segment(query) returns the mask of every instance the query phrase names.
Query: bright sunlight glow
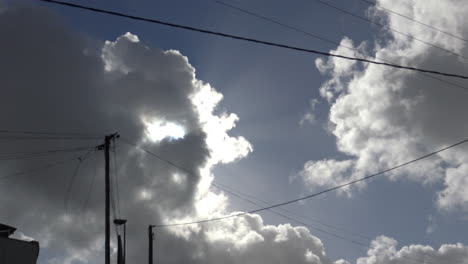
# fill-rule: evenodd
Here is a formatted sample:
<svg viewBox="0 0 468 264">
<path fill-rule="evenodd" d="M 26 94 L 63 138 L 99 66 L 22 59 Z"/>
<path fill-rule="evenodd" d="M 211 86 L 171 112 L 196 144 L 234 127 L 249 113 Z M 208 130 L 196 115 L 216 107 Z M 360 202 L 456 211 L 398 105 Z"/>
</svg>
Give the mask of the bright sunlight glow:
<svg viewBox="0 0 468 264">
<path fill-rule="evenodd" d="M 150 140 L 157 142 L 167 138 L 174 140 L 180 139 L 184 137 L 185 135 L 185 131 L 184 127 L 175 123 L 171 122 L 162 121 L 156 120 L 156 121 L 149 123 L 147 123 L 147 135 Z"/>
</svg>

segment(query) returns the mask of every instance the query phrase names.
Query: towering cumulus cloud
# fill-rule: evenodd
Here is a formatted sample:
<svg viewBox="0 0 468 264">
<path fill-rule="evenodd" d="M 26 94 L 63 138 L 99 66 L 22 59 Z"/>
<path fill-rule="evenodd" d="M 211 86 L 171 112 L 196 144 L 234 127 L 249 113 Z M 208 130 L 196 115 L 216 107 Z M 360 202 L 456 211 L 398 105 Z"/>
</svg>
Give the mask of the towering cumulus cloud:
<svg viewBox="0 0 468 264">
<path fill-rule="evenodd" d="M 227 215 L 227 199 L 222 192 L 211 192 L 210 185 L 214 177 L 210 170 L 217 164 L 226 164 L 246 156 L 253 148 L 243 137 L 232 137 L 228 134 L 238 119 L 236 115 L 217 111 L 216 107 L 223 96 L 207 83 L 196 79 L 195 70 L 184 56 L 175 50 L 164 51 L 146 46 L 135 34 L 127 33 L 114 40 L 102 43 L 80 34 L 65 26 L 61 19 L 49 11 L 38 8 L 23 8 L 7 7 L 0 14 L 0 64 L 2 95 L 0 99 L 0 118 L 2 127 L 14 130 L 104 134 L 119 131 L 123 140 L 117 140 L 116 168 L 112 168 L 112 173 L 118 176 L 120 189 L 114 214 L 127 218 L 128 252 L 127 259 L 133 263 L 143 263 L 146 259 L 146 227 L 150 224 L 177 222 Z M 26 159 L 20 159 L 3 163 L 0 174 L 13 176 L 0 182 L 2 222 L 16 226 L 26 235 L 41 242 L 40 263 L 100 263 L 103 258 L 103 171 L 102 152 L 84 152 Z M 303 227 L 294 227 L 288 224 L 276 226 L 265 225 L 259 215 L 247 215 L 209 224 L 157 229 L 154 252 L 159 263 L 314 263 L 329 263 L 322 242 Z M 19 140 L 2 137 L 2 153 L 63 149 L 85 146 L 92 147 L 102 143 L 102 137 L 95 140 L 68 140 L 55 138 L 47 140 Z M 151 150 L 186 169 L 179 170 L 125 143 L 126 140 Z M 63 159 L 68 163 L 22 175 L 13 173 L 31 170 Z M 81 155 L 81 160 L 69 160 L 77 155 Z"/>
<path fill-rule="evenodd" d="M 465 116 L 468 110 L 468 82 L 460 80 L 422 74 L 414 72 L 330 58 L 316 60 L 316 65 L 320 72 L 330 77 L 320 88 L 321 95 L 330 104 L 329 121 L 329 129 L 336 138 L 338 150 L 348 157 L 341 160 L 329 159 L 308 161 L 300 174 L 307 185 L 312 189 L 344 183 L 407 161 L 466 138 L 468 134 L 468 127 Z M 370 17 L 386 23 L 391 27 L 439 47 L 430 46 L 408 37 L 388 30 L 381 30 L 375 43 L 363 43 L 356 46 L 349 38 L 343 38 L 341 45 L 355 47 L 359 52 L 340 47 L 332 52 L 336 53 L 362 57 L 363 53 L 371 59 L 379 59 L 403 65 L 456 73 L 466 73 L 468 50 L 466 42 L 443 33 L 423 26 L 381 9 L 369 9 Z M 436 204 L 443 209 L 457 209 L 468 210 L 468 179 L 467 154 L 466 147 L 459 147 L 386 175 L 393 180 L 405 178 L 424 184 L 442 183 L 444 187 L 436 195 Z M 455 0 L 447 1 L 402 1 L 378 0 L 377 4 L 461 37 L 468 40 L 467 2 Z M 344 191 L 350 194 L 354 192 L 352 188 Z M 357 188 L 364 188 L 363 183 Z"/>
</svg>

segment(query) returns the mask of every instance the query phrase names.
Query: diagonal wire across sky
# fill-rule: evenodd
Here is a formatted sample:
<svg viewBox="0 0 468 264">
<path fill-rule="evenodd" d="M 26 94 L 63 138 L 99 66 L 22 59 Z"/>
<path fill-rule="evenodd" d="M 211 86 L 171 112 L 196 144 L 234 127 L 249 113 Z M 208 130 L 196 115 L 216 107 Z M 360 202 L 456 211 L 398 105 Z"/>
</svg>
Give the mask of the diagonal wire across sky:
<svg viewBox="0 0 468 264">
<path fill-rule="evenodd" d="M 458 142 L 434 151 L 419 157 L 397 165 L 364 177 L 345 183 L 314 193 L 301 197 L 268 206 L 262 207 L 252 210 L 218 217 L 187 222 L 171 223 L 165 223 L 155 224 L 154 227 L 164 227 L 181 226 L 218 221 L 230 218 L 238 217 L 263 211 L 268 210 L 294 203 L 312 198 L 356 184 L 398 169 L 419 161 L 430 157 L 457 146 L 464 144 L 468 141 L 468 137 Z M 121 138 L 124 142 L 132 146 L 140 149 L 148 154 L 153 156 L 183 171 L 192 175 L 196 175 L 195 173 L 180 166 L 147 149 L 144 148 L 122 137 Z"/>
<path fill-rule="evenodd" d="M 148 18 L 107 10 L 82 5 L 52 0 L 39 0 L 39 1 L 51 3 L 59 5 L 71 7 L 93 12 L 109 15 L 121 17 L 134 20 L 147 22 L 166 26 L 174 28 L 182 29 L 206 34 L 253 43 L 286 49 L 295 51 L 308 53 L 331 57 L 333 57 L 384 66 L 401 69 L 433 74 L 449 77 L 464 79 L 468 79 L 467 75 L 458 74 L 414 67 L 395 64 L 373 60 L 342 55 L 316 50 L 298 47 L 289 45 L 266 41 L 258 39 L 234 35 L 221 32 L 203 29 L 185 25 L 177 24 L 156 19 Z"/>
</svg>

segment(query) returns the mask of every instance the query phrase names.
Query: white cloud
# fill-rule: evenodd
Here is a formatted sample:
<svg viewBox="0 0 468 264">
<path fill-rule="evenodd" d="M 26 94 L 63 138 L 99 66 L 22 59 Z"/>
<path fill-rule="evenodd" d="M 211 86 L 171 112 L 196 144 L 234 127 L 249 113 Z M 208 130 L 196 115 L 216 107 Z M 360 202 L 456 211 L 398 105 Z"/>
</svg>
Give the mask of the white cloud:
<svg viewBox="0 0 468 264">
<path fill-rule="evenodd" d="M 319 100 L 314 98 L 315 99 L 310 100 L 310 108 L 302 117 L 299 123 L 300 125 L 304 125 L 305 123 L 314 124 L 317 122 L 317 118 L 315 113 L 314 112 L 317 104 L 321 103 L 320 102 Z"/>
<path fill-rule="evenodd" d="M 127 218 L 127 260 L 137 263 L 146 261 L 146 226 L 152 224 L 208 218 L 230 214 L 226 209 L 228 201 L 224 194 L 209 191 L 214 176 L 211 172 L 213 165 L 233 162 L 246 156 L 253 150 L 246 138 L 229 135 L 239 118 L 234 114 L 225 112 L 217 113 L 217 106 L 223 97 L 216 89 L 196 78 L 195 71 L 187 59 L 177 51 L 164 51 L 146 46 L 137 36 L 127 33 L 114 40 L 102 43 L 84 38 L 61 24 L 61 20 L 46 10 L 28 8 L 8 10 L 0 16 L 0 24 L 16 27 L 0 27 L 0 35 L 11 36 L 0 43 L 0 71 L 5 74 L 0 83 L 5 89 L 0 101 L 0 118 L 4 127 L 26 130 L 89 132 L 118 131 L 125 138 L 153 151 L 194 173 L 186 173 L 118 141 L 117 158 L 122 218 Z M 49 254 L 40 256 L 41 263 L 97 263 L 103 259 L 103 204 L 101 195 L 103 190 L 101 153 L 92 158 L 82 164 L 74 182 L 69 201 L 69 213 L 65 214 L 63 206 L 64 192 L 76 163 L 40 172 L 30 177 L 15 178 L 0 185 L 2 221 L 15 226 L 28 236 L 34 237 Z M 264 263 L 292 261 L 296 263 L 330 263 L 320 240 L 304 228 L 287 225 L 272 226 L 263 224 L 259 215 L 248 215 L 206 225 L 156 230 L 155 254 L 161 263 Z M 22 161 L 0 168 L 6 174 L 40 166 L 50 160 Z M 48 142 L 35 145 L 39 150 L 71 147 L 65 143 Z M 1 149 L 6 152 L 28 150 L 31 145 L 5 144 Z M 94 189 L 85 207 L 85 198 L 95 174 Z M 156 139 L 148 141 L 148 132 Z M 101 140 L 87 144 L 101 144 Z M 71 142 L 73 146 L 81 142 Z"/>
<path fill-rule="evenodd" d="M 330 105 L 329 130 L 336 138 L 338 150 L 348 157 L 340 160 L 307 161 L 301 174 L 308 187 L 330 186 L 356 179 L 408 161 L 465 138 L 468 133 L 468 127 L 464 115 L 468 110 L 466 99 L 467 94 L 442 82 L 418 73 L 374 65 L 366 65 L 330 57 L 327 61 L 317 59 L 316 64 L 321 73 L 330 76 L 320 88 L 321 96 L 327 99 Z M 385 174 L 392 180 L 405 178 L 424 184 L 443 183 L 446 187 L 437 194 L 437 204 L 441 209 L 460 208 L 468 209 L 468 197 L 464 191 L 468 187 L 468 183 L 463 176 L 468 173 L 468 167 L 461 165 L 466 162 L 467 152 L 462 148 L 457 148 L 390 173 Z M 386 32 L 390 38 L 382 37 L 375 41 L 373 56 L 399 64 L 443 71 L 460 73 L 467 72 L 466 62 L 455 56 L 392 32 Z M 468 4 L 464 1 L 393 1 L 381 0 L 378 4 L 458 35 L 468 38 L 468 21 L 462 13 L 468 12 Z M 406 33 L 461 54 L 468 54 L 466 43 L 422 26 L 382 10 L 370 10 L 371 14 L 388 21 L 390 27 L 400 29 Z M 360 54 L 339 46 L 333 53 L 357 56 Z M 354 45 L 347 37 L 341 43 L 349 47 Z M 450 80 L 464 86 L 468 88 L 468 82 Z M 363 43 L 358 46 L 359 51 L 367 45 Z"/>
<path fill-rule="evenodd" d="M 86 40 L 61 24 L 61 20 L 44 10 L 18 9 L 0 14 L 0 24 L 11 25 L 16 27 L 0 27 L 0 35 L 11 36 L 0 43 L 0 72 L 7 73 L 0 81 L 1 86 L 6 88 L 0 100 L 0 117 L 3 126 L 27 130 L 78 131 L 117 131 L 126 137 L 195 173 L 187 174 L 137 150 L 118 145 L 118 156 L 121 203 L 123 216 L 128 218 L 128 259 L 136 263 L 146 261 L 146 228 L 150 224 L 174 222 L 227 215 L 227 199 L 224 194 L 211 192 L 209 187 L 214 176 L 211 172 L 213 165 L 232 162 L 247 156 L 253 148 L 244 137 L 233 137 L 229 134 L 239 118 L 233 113 L 216 113 L 217 107 L 223 96 L 212 87 L 196 78 L 195 70 L 186 58 L 177 51 L 162 51 L 144 45 L 137 36 L 127 33 L 112 41 L 102 43 Z M 102 164 L 91 160 L 85 163 L 76 178 L 70 201 L 71 212 L 65 216 L 63 209 L 63 189 L 74 166 L 65 166 L 1 184 L 0 189 L 3 198 L 0 203 L 5 222 L 13 224 L 26 234 L 39 240 L 52 256 L 41 256 L 44 263 L 95 263 L 103 259 L 103 206 L 100 194 L 104 184 L 97 178 L 88 206 L 83 208 L 83 190 L 88 190 L 93 174 L 102 175 Z M 294 227 L 288 224 L 275 226 L 265 225 L 259 215 L 248 215 L 203 225 L 156 230 L 155 254 L 162 263 L 332 263 L 327 257 L 323 243 L 303 227 Z M 359 152 L 343 143 L 339 148 L 356 159 L 349 161 L 323 161 L 309 165 L 322 167 L 324 173 L 333 165 L 339 165 L 341 171 L 362 170 L 365 164 Z M 176 140 L 169 140 L 174 131 L 167 131 L 154 142 L 147 140 L 148 120 L 159 120 L 158 128 L 168 124 L 184 127 L 184 135 Z M 2 173 L 9 173 L 40 165 L 42 161 L 18 162 L 9 167 L 2 167 Z M 3 151 L 28 150 L 28 146 L 4 145 Z M 331 173 L 328 178 L 312 177 L 326 185 L 329 177 L 339 182 L 345 180 Z M 69 145 L 49 143 L 35 146 L 41 148 L 63 148 Z M 329 100 L 333 101 L 346 87 L 332 90 Z M 457 156 L 443 156 L 454 163 L 463 161 Z M 96 47 L 102 47 L 101 53 L 86 52 Z M 348 65 L 338 71 L 337 76 L 347 73 Z M 336 67 L 323 64 L 324 72 Z M 350 137 L 351 146 L 358 144 Z M 340 259 L 337 264 L 349 263 Z"/>
<path fill-rule="evenodd" d="M 146 122 L 147 135 L 148 139 L 157 142 L 162 140 L 169 137 L 169 140 L 173 140 L 182 139 L 185 135 L 185 131 L 184 127 L 176 123 L 162 121 L 158 120 L 153 120 L 155 121 L 150 121 Z"/>
<path fill-rule="evenodd" d="M 429 215 L 428 218 L 428 224 L 426 228 L 426 233 L 428 234 L 432 234 L 437 228 L 437 224 L 435 219 L 433 215 Z"/>
<path fill-rule="evenodd" d="M 352 174 L 355 165 L 353 160 L 335 161 L 337 160 L 322 160 L 318 161 L 309 161 L 305 164 L 303 169 L 300 173 L 300 175 L 310 189 L 313 189 L 317 187 L 328 186 L 333 186 L 338 185 L 344 182 L 349 181 L 345 176 Z"/>
<path fill-rule="evenodd" d="M 464 264 L 468 263 L 468 247 L 460 243 L 454 244 L 447 244 L 441 245 L 439 249 L 437 250 L 429 246 L 415 245 L 405 246 L 398 250 L 397 247 L 397 241 L 391 238 L 383 236 L 378 236 L 371 244 L 366 257 L 359 258 L 356 263 L 359 264 L 387 264 L 426 263 L 451 263 Z"/>
<path fill-rule="evenodd" d="M 247 156 L 253 149 L 249 142 L 243 137 L 229 137 L 226 132 L 234 128 L 238 119 L 238 115 L 232 114 L 222 113 L 218 115 L 213 114 L 218 104 L 223 98 L 222 94 L 213 89 L 209 84 L 198 81 L 194 84 L 196 84 L 198 88 L 197 93 L 194 94 L 191 99 L 197 110 L 202 127 L 207 135 L 206 141 L 213 157 L 212 162 L 214 164 L 221 162 L 222 163 L 228 163 Z"/>
<path fill-rule="evenodd" d="M 325 256 L 325 250 L 321 241 L 309 233 L 309 230 L 303 227 L 293 227 L 289 224 L 274 226 L 264 224 L 260 216 L 256 215 L 246 215 L 245 217 L 233 218 L 227 219 L 217 223 L 203 226 L 203 230 L 207 238 L 216 250 L 207 252 L 206 259 L 207 263 L 265 263 L 283 263 L 287 262 L 296 263 L 333 263 Z"/>
</svg>

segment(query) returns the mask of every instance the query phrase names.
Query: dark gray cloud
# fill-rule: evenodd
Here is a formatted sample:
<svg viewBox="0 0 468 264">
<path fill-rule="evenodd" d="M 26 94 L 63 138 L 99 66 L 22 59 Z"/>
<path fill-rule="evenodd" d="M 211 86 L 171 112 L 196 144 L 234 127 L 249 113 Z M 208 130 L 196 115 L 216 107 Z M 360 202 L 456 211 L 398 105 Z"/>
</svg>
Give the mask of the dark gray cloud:
<svg viewBox="0 0 468 264">
<path fill-rule="evenodd" d="M 195 71 L 186 58 L 177 51 L 164 51 L 147 46 L 134 35 L 127 33 L 112 41 L 100 42 L 71 30 L 61 18 L 46 9 L 8 8 L 0 16 L 0 33 L 3 37 L 0 43 L 0 84 L 3 89 L 0 99 L 0 122 L 5 129 L 105 133 L 117 131 L 123 136 L 196 173 L 187 174 L 118 141 L 117 157 L 122 217 L 128 218 L 128 259 L 136 263 L 146 261 L 148 224 L 187 221 L 229 214 L 225 194 L 210 191 L 213 166 L 234 161 L 246 156 L 253 149 L 245 138 L 228 136 L 239 118 L 234 114 L 215 111 L 223 96 L 212 87 L 196 78 Z M 65 208 L 66 190 L 77 162 L 0 182 L 2 222 L 16 226 L 26 235 L 39 240 L 48 254 L 41 256 L 41 263 L 97 263 L 103 260 L 103 168 L 102 153 L 95 153 L 82 163 L 71 192 L 67 214 Z M 274 226 L 265 224 L 259 215 L 248 215 L 204 225 L 156 229 L 155 258 L 160 263 L 331 263 L 322 242 L 304 227 L 294 227 L 289 224 Z M 93 141 L 30 141 L 1 139 L 1 153 L 62 148 L 87 145 L 94 146 L 101 143 L 101 139 Z M 1 175 L 36 167 L 53 161 L 74 157 L 75 153 L 50 158 L 2 163 L 0 170 Z M 368 258 L 361 258 L 359 263 L 386 256 L 387 252 L 371 250 Z M 185 136 L 176 139 L 167 134 L 175 126 L 183 127 Z M 464 255 L 452 245 L 442 245 L 455 256 Z M 95 179 L 94 190 L 86 204 L 87 194 L 94 175 Z M 150 134 L 166 132 L 156 140 L 151 140 Z M 380 237 L 372 245 L 375 249 Z M 340 259 L 337 264 L 348 263 Z"/>
<path fill-rule="evenodd" d="M 66 26 L 61 18 L 47 10 L 27 7 L 19 8 L 9 7 L 0 17 L 2 41 L 0 45 L 0 65 L 2 93 L 0 100 L 0 121 L 4 129 L 60 132 L 107 133 L 118 131 L 124 138 L 132 140 L 195 173 L 187 174 L 118 141 L 117 157 L 122 217 L 128 218 L 128 259 L 135 263 L 146 261 L 147 243 L 146 227 L 150 224 L 198 219 L 227 214 L 227 201 L 225 195 L 211 192 L 209 188 L 212 180 L 211 168 L 218 163 L 228 163 L 246 156 L 253 149 L 245 138 L 227 135 L 238 119 L 236 115 L 223 112 L 214 114 L 223 96 L 208 84 L 196 79 L 195 70 L 178 51 L 164 51 L 146 46 L 134 35 L 127 33 L 114 40 L 102 43 L 75 32 Z M 103 160 L 101 152 L 91 154 L 87 160 L 82 161 L 72 187 L 67 212 L 64 203 L 68 185 L 77 165 L 77 160 L 61 166 L 0 182 L 2 222 L 16 226 L 25 234 L 38 240 L 49 255 L 41 255 L 41 263 L 95 263 L 103 259 Z M 159 262 L 167 263 L 272 263 L 292 260 L 296 263 L 328 263 L 322 243 L 304 228 L 287 225 L 273 226 L 265 225 L 258 215 L 248 215 L 242 218 L 230 219 L 208 225 L 156 230 L 155 254 Z M 2 153 L 98 145 L 102 140 L 34 141 L 2 139 Z M 77 153 L 30 160 L 5 162 L 0 171 L 3 175 L 72 157 Z M 166 134 L 153 141 L 150 134 L 160 132 L 164 126 L 183 128 L 184 137 L 176 139 Z M 87 194 L 94 176 L 94 189 L 87 203 Z"/>
</svg>

